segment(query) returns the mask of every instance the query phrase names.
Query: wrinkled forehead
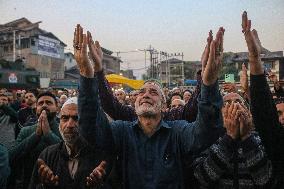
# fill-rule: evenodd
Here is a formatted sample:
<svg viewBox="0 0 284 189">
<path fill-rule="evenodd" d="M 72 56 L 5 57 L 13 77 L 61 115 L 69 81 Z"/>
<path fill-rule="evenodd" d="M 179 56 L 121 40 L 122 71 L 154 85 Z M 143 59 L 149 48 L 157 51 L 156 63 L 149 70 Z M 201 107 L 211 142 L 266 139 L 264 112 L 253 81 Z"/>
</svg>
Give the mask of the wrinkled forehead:
<svg viewBox="0 0 284 189">
<path fill-rule="evenodd" d="M 78 105 L 71 103 L 73 104 L 68 104 L 64 106 L 61 110 L 61 115 L 78 115 Z"/>
<path fill-rule="evenodd" d="M 143 89 L 154 89 L 158 91 L 162 94 L 162 89 L 158 86 L 160 85 L 155 84 L 157 83 L 151 82 L 147 82 L 140 88 Z"/>
<path fill-rule="evenodd" d="M 232 101 L 236 100 L 239 100 L 243 102 L 244 102 L 244 100 L 239 94 L 235 93 L 228 93 L 230 94 L 226 94 L 223 98 L 223 101 L 234 100 Z"/>
</svg>

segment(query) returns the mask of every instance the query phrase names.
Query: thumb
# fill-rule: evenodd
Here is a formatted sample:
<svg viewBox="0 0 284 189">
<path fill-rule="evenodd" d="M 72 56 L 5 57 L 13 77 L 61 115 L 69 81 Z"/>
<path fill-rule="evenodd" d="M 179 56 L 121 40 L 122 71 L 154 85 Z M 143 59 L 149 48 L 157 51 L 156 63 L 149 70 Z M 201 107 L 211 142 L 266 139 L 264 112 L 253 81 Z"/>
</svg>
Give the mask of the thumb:
<svg viewBox="0 0 284 189">
<path fill-rule="evenodd" d="M 106 165 L 107 165 L 106 161 L 102 161 L 99 165 L 98 167 L 100 167 L 104 169 L 106 169 Z"/>
<path fill-rule="evenodd" d="M 38 166 L 40 167 L 42 165 L 46 165 L 44 161 L 43 160 L 39 158 L 37 161 Z"/>
</svg>

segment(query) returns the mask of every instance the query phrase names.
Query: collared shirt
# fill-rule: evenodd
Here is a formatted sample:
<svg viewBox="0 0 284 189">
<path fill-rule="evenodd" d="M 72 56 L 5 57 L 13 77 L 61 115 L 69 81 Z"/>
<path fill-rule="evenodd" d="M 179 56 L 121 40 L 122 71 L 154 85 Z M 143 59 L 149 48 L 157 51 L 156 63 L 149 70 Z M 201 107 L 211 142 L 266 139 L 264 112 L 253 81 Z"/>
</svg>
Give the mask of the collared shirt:
<svg viewBox="0 0 284 189">
<path fill-rule="evenodd" d="M 109 125 L 103 112 L 101 111 L 98 99 L 98 83 L 95 78 L 87 78 L 81 77 L 79 91 L 79 121 L 82 135 L 92 144 L 95 139 L 101 148 L 118 152 L 119 163 L 122 168 L 121 176 L 124 188 L 174 188 L 184 188 L 184 163 L 186 156 L 192 159 L 194 155 L 204 150 L 216 141 L 223 130 L 221 112 L 222 102 L 222 98 L 218 90 L 218 82 L 211 86 L 202 85 L 199 98 L 197 119 L 194 123 L 190 123 L 184 120 L 172 121 L 161 120 L 157 131 L 150 137 L 144 134 L 137 120 L 133 121 L 114 121 Z M 112 132 L 109 137 L 105 137 L 98 140 L 99 136 L 107 136 L 98 133 L 107 131 L 110 126 Z M 109 139 L 113 136 L 114 142 L 114 147 Z"/>
</svg>

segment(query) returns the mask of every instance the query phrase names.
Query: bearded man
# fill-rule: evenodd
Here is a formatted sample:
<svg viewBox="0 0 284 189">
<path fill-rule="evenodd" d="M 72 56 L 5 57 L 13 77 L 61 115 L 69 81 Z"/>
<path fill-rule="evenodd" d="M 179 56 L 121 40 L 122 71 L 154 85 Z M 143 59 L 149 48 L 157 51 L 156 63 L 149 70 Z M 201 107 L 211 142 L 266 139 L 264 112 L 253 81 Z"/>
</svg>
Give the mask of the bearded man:
<svg viewBox="0 0 284 189">
<path fill-rule="evenodd" d="M 95 148 L 86 142 L 86 141 L 79 133 L 78 110 L 77 97 L 72 97 L 65 102 L 61 108 L 59 130 L 62 137 L 63 141 L 57 144 L 48 147 L 40 154 L 37 165 L 35 165 L 29 189 L 40 188 L 73 188 L 79 189 L 95 187 L 101 185 L 102 179 L 106 173 L 107 162 L 105 157 L 103 151 Z"/>
<path fill-rule="evenodd" d="M 60 134 L 58 128 L 58 124 L 56 121 L 57 104 L 56 97 L 52 93 L 48 92 L 44 92 L 39 95 L 37 99 L 36 109 L 36 113 L 39 118 L 38 123 L 34 125 L 22 128 L 16 140 L 16 144 L 9 152 L 11 167 L 15 164 L 20 162 L 22 166 L 17 172 L 15 176 L 18 180 L 16 183 L 16 188 L 27 188 L 31 177 L 34 165 L 38 157 L 42 150 L 49 146 L 60 142 L 61 140 Z"/>
<path fill-rule="evenodd" d="M 101 124 L 101 120 L 105 120 L 105 115 L 99 114 L 98 83 L 94 76 L 94 72 L 99 71 L 98 67 L 102 65 L 102 60 L 103 54 L 100 46 L 97 41 L 94 43 L 89 31 L 87 35 L 83 34 L 83 29 L 79 24 L 75 30 L 74 37 L 75 57 L 81 74 L 79 92 L 79 111 L 80 115 L 89 120 L 89 124 L 84 125 L 81 129 L 82 134 L 88 138 L 88 141 L 93 141 L 91 136 L 99 126 L 99 128 L 110 127 L 112 131 L 114 142 L 113 150 L 116 150 L 118 157 L 118 167 L 121 167 L 120 173 L 122 184 L 122 188 L 157 188 L 171 188 L 175 189 L 180 188 L 185 188 L 186 177 L 184 164 L 186 160 L 190 161 L 194 155 L 207 147 L 217 140 L 218 136 L 223 129 L 221 115 L 222 98 L 218 90 L 218 84 L 217 79 L 221 61 L 223 48 L 222 49 L 224 29 L 220 28 L 217 34 L 216 39 L 209 44 L 210 48 L 210 55 L 208 52 L 208 61 L 203 74 L 203 82 L 198 103 L 198 114 L 195 123 L 190 123 L 184 120 L 174 121 L 164 121 L 162 114 L 162 109 L 166 99 L 161 86 L 156 81 L 149 81 L 144 84 L 139 91 L 135 104 L 135 110 L 138 117 L 135 121 L 114 121 L 109 125 Z M 95 64 L 94 67 L 90 62 L 87 53 L 87 45 L 89 45 L 90 55 Z M 103 149 L 109 143 L 101 142 Z"/>
</svg>

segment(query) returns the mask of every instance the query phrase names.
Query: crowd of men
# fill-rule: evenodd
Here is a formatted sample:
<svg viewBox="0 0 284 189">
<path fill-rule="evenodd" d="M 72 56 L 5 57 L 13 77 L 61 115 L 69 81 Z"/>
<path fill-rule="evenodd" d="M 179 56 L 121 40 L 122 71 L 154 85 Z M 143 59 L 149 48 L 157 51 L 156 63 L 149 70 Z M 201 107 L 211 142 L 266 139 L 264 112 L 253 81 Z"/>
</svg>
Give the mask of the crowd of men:
<svg viewBox="0 0 284 189">
<path fill-rule="evenodd" d="M 74 52 L 80 75 L 78 91 L 32 90 L 11 92 L 6 89 L 0 90 L 0 188 L 16 189 L 61 188 L 136 188 L 168 188 L 172 189 L 201 188 L 247 188 L 284 188 L 284 92 L 275 75 L 265 73 L 260 60 L 262 47 L 256 30 L 251 30 L 251 22 L 244 11 L 242 18 L 242 31 L 249 51 L 250 81 L 249 85 L 246 65 L 242 66 L 241 84 L 242 92 L 238 91 L 234 84 L 218 85 L 218 73 L 222 66 L 223 44 L 225 28 L 220 27 L 214 39 L 211 30 L 208 34 L 207 43 L 201 58 L 202 68 L 197 74 L 197 85 L 194 91 L 175 88 L 170 91 L 162 86 L 157 80 L 147 80 L 141 88 L 126 94 L 122 89 L 113 92 L 105 77 L 102 62 L 103 55 L 99 42 L 94 42 L 90 32 L 85 33 L 82 27 L 78 24 L 74 33 Z M 266 79 L 273 81 L 274 89 L 272 94 Z"/>
</svg>

